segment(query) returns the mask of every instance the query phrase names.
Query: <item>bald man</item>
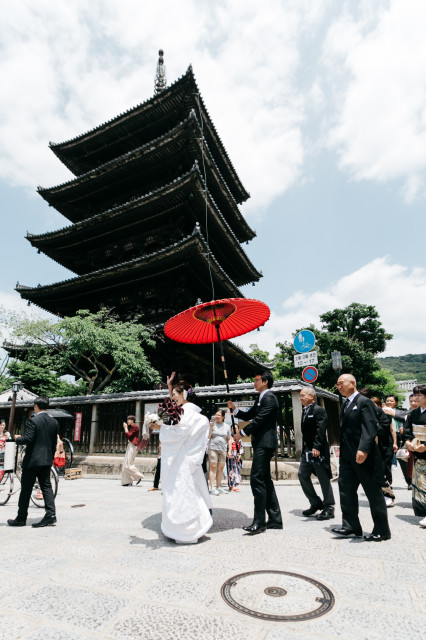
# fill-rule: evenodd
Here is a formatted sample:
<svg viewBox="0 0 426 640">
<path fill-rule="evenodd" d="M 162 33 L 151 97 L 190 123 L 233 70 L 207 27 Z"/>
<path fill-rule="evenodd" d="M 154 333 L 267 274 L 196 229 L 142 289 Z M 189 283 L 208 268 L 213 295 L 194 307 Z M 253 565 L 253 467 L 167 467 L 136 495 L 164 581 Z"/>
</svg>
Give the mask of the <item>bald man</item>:
<svg viewBox="0 0 426 640">
<path fill-rule="evenodd" d="M 390 539 L 391 535 L 388 522 L 387 509 L 381 487 L 384 471 L 378 447 L 375 439 L 377 435 L 377 420 L 374 405 L 370 399 L 359 394 L 356 387 L 356 381 L 353 375 L 343 374 L 339 378 L 336 386 L 341 394 L 346 399 L 341 408 L 340 425 L 341 432 L 339 478 L 339 488 L 342 516 L 342 526 L 331 530 L 340 536 L 349 537 L 362 537 L 362 529 L 359 518 L 358 496 L 357 491 L 360 483 L 364 491 L 369 503 L 374 526 L 371 534 L 363 535 L 366 541 L 380 541 Z"/>
<path fill-rule="evenodd" d="M 312 516 L 321 511 L 316 517 L 319 521 L 334 518 L 334 508 L 335 502 L 331 482 L 332 473 L 331 473 L 329 445 L 327 439 L 328 416 L 326 410 L 315 403 L 316 395 L 313 387 L 305 387 L 300 392 L 300 398 L 303 408 L 301 426 L 303 442 L 302 449 L 302 455 L 299 467 L 298 476 L 303 492 L 309 501 L 310 507 L 301 513 L 305 516 Z M 323 496 L 322 500 L 316 492 L 311 479 L 313 474 L 318 478 Z M 308 461 L 306 454 L 311 454 L 312 459 Z"/>
</svg>

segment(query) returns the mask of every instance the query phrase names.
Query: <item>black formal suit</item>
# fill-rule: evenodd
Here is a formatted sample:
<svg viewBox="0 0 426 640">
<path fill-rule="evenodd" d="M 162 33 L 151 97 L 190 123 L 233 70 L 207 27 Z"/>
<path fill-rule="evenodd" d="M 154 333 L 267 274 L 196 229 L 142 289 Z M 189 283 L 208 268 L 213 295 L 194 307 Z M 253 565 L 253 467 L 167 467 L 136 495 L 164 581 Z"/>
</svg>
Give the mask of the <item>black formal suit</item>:
<svg viewBox="0 0 426 640">
<path fill-rule="evenodd" d="M 316 404 L 311 404 L 307 407 L 304 407 L 301 424 L 302 436 L 302 456 L 299 468 L 298 475 L 301 486 L 312 507 L 323 508 L 334 506 L 335 502 L 330 480 L 332 476 L 330 461 L 330 452 L 327 438 L 328 416 L 324 408 Z M 323 495 L 323 501 L 317 494 L 312 483 L 311 475 L 314 474 L 318 477 Z M 307 462 L 305 453 L 313 449 L 320 451 L 320 457 L 316 458 L 314 462 Z M 320 458 L 324 458 L 321 462 Z"/>
<path fill-rule="evenodd" d="M 390 537 L 387 512 L 384 496 L 381 489 L 383 482 L 383 466 L 378 448 L 375 439 L 377 435 L 377 418 L 374 405 L 372 401 L 358 393 L 349 404 L 343 403 L 340 420 L 341 435 L 339 475 L 339 487 L 342 515 L 342 527 L 361 535 L 362 529 L 359 519 L 359 511 L 357 491 L 360 483 L 369 502 L 370 509 L 374 524 L 372 533 Z M 358 450 L 368 453 L 366 460 L 362 464 L 356 463 L 356 454 Z"/>
<path fill-rule="evenodd" d="M 376 406 L 375 409 L 378 425 L 378 446 L 384 469 L 384 479 L 392 486 L 392 464 L 394 455 L 393 444 L 393 439 L 391 430 L 392 418 L 384 412 L 381 408 Z"/>
<path fill-rule="evenodd" d="M 253 525 L 265 525 L 265 512 L 267 513 L 269 522 L 279 524 L 283 523 L 281 513 L 270 471 L 270 462 L 273 455 L 278 446 L 278 438 L 276 429 L 279 406 L 276 396 L 269 390 L 263 394 L 260 404 L 258 398 L 252 407 L 246 411 L 238 410 L 236 415 L 239 420 L 250 421 L 249 425 L 244 428 L 244 433 L 252 437 L 253 457 L 250 479 L 250 483 L 254 499 L 254 512 Z"/>
<path fill-rule="evenodd" d="M 15 441 L 19 444 L 27 445 L 22 465 L 21 490 L 18 506 L 18 520 L 26 521 L 32 490 L 37 478 L 42 492 L 45 504 L 46 516 L 55 516 L 55 503 L 50 478 L 50 470 L 52 465 L 57 444 L 58 426 L 57 421 L 45 412 L 41 411 L 28 420 L 25 430 L 25 434 Z"/>
</svg>

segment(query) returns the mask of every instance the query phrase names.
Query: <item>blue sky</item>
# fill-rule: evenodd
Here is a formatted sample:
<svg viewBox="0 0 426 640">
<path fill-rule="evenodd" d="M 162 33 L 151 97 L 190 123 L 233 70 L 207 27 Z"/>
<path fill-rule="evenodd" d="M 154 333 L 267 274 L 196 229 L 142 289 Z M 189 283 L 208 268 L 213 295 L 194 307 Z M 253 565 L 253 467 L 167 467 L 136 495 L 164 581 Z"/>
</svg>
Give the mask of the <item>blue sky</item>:
<svg viewBox="0 0 426 640">
<path fill-rule="evenodd" d="M 386 329 L 394 334 L 386 355 L 426 352 L 426 268 L 422 237 L 425 233 L 426 101 L 426 4 L 411 0 L 364 2 L 238 0 L 161 2 L 157 5 L 131 0 L 39 2 L 4 0 L 0 5 L 0 71 L 4 88 L 0 96 L 0 197 L 3 227 L 3 268 L 0 273 L 0 305 L 25 309 L 14 289 L 17 281 L 32 286 L 61 280 L 73 274 L 36 252 L 25 239 L 26 232 L 41 233 L 69 224 L 62 216 L 50 208 L 35 191 L 38 184 L 48 187 L 73 178 L 48 148 L 49 140 L 59 142 L 78 135 L 151 97 L 158 49 L 164 48 L 168 84 L 183 74 L 192 62 L 201 94 L 236 169 L 252 198 L 241 208 L 258 237 L 244 248 L 264 276 L 258 285 L 244 288 L 244 295 L 264 300 L 273 311 L 269 323 L 260 331 L 239 339 L 243 347 L 255 342 L 274 353 L 275 342 L 290 339 L 294 330 L 314 322 L 326 310 L 356 302 L 376 305 Z"/>
</svg>

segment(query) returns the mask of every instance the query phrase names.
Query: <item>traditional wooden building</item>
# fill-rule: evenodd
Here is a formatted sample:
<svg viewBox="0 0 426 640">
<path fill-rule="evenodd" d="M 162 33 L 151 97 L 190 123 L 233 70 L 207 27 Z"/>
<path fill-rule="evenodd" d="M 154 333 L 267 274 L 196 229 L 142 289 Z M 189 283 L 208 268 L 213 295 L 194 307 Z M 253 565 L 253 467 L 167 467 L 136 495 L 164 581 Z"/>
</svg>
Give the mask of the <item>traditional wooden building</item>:
<svg viewBox="0 0 426 640">
<path fill-rule="evenodd" d="M 162 331 L 165 321 L 175 314 L 199 302 L 228 297 L 243 297 L 239 287 L 259 280 L 261 273 L 254 267 L 242 246 L 256 236 L 242 215 L 238 206 L 249 197 L 232 164 L 203 102 L 191 66 L 182 77 L 168 88 L 161 73 L 164 59 L 160 53 L 155 95 L 147 101 L 86 133 L 64 143 L 50 145 L 51 149 L 75 177 L 66 183 L 50 188 L 38 188 L 39 194 L 71 223 L 58 230 L 39 235 L 28 233 L 27 238 L 35 248 L 75 273 L 75 277 L 48 285 L 32 287 L 18 284 L 16 288 L 21 297 L 55 314 L 70 315 L 83 308 L 94 311 L 103 306 L 112 308 L 125 320 L 141 313 L 143 323 L 156 329 L 161 339 L 151 357 L 154 365 L 163 373 L 173 368 L 181 371 L 191 368 L 201 384 L 212 383 L 212 346 L 179 345 L 165 338 Z M 251 376 L 257 363 L 229 341 L 225 347 L 230 380 Z"/>
<path fill-rule="evenodd" d="M 167 394 L 167 389 L 135 391 L 124 393 L 100 394 L 87 396 L 50 398 L 50 408 L 63 409 L 75 416 L 77 412 L 82 414 L 81 432 L 78 442 L 73 442 L 76 452 L 87 455 L 98 454 L 123 454 L 127 446 L 122 427 L 123 421 L 128 414 L 136 415 L 137 423 L 141 424 L 146 413 L 158 410 L 158 404 Z M 302 438 L 301 427 L 302 407 L 299 394 L 305 383 L 299 380 L 276 380 L 273 386 L 273 391 L 277 397 L 280 408 L 278 416 L 279 438 L 279 455 L 287 457 L 291 455 L 299 461 L 302 450 Z M 338 444 L 340 432 L 339 421 L 339 399 L 337 395 L 317 387 L 316 390 L 318 403 L 326 409 L 329 419 L 328 437 L 330 444 Z M 228 396 L 224 385 L 200 387 L 196 389 L 198 400 L 206 415 L 213 415 L 219 407 L 225 407 Z M 14 432 L 22 432 L 33 408 L 33 399 L 19 396 L 16 404 Z M 231 399 L 235 402 L 253 403 L 257 395 L 251 383 L 230 384 Z M 74 420 L 59 420 L 61 434 L 74 441 Z M 6 392 L 0 398 L 0 417 L 7 418 L 10 411 L 11 401 L 10 392 Z M 152 455 L 157 453 L 158 438 L 156 434 L 151 440 L 147 453 Z"/>
</svg>

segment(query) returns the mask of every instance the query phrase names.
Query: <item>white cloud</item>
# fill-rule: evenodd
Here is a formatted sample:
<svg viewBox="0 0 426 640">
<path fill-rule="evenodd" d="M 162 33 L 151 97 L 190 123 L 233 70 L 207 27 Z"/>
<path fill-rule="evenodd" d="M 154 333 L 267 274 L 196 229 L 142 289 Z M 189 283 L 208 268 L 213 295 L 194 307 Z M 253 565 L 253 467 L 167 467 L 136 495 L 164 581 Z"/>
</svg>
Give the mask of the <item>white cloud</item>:
<svg viewBox="0 0 426 640">
<path fill-rule="evenodd" d="M 350 274 L 344 276 L 324 289 L 312 292 L 304 291 L 297 291 L 283 302 L 283 315 L 272 313 L 271 318 L 259 333 L 253 332 L 236 340 L 240 344 L 247 349 L 251 343 L 255 343 L 272 354 L 276 352 L 275 342 L 290 341 L 295 330 L 306 327 L 311 323 L 319 327 L 319 315 L 335 308 L 343 308 L 354 302 L 376 306 L 383 327 L 395 337 L 389 342 L 385 355 L 393 356 L 411 353 L 426 353 L 426 326 L 424 320 L 426 316 L 426 269 L 418 268 L 410 269 L 398 264 L 393 264 L 385 257 L 376 259 Z"/>
<path fill-rule="evenodd" d="M 4 89 L 0 96 L 0 177 L 15 185 L 33 188 L 37 185 L 51 186 L 72 177 L 47 147 L 49 139 L 58 142 L 76 136 L 147 99 L 152 95 L 158 48 L 164 48 L 169 84 L 179 77 L 192 61 L 202 95 L 238 173 L 252 195 L 245 211 L 263 208 L 292 185 L 300 174 L 304 159 L 301 127 L 305 117 L 305 99 L 296 82 L 299 59 L 300 36 L 321 21 L 323 11 L 314 0 L 276 2 L 272 0 L 236 2 L 225 0 L 215 3 L 187 0 L 177 3 L 171 0 L 148 4 L 133 0 L 94 0 L 90 3 L 74 0 L 67 2 L 21 0 L 0 3 L 0 34 L 2 45 L 0 72 Z"/>
<path fill-rule="evenodd" d="M 426 69 L 424 63 L 426 55 L 426 4 L 417 0 L 393 0 L 389 2 L 378 2 L 372 11 L 371 3 L 363 3 L 360 10 L 352 15 L 345 13 L 332 24 L 328 32 L 324 48 L 324 61 L 328 78 L 325 82 L 334 102 L 334 121 L 328 133 L 328 146 L 338 151 L 341 166 L 356 180 L 366 179 L 381 182 L 400 180 L 406 183 L 401 192 L 408 203 L 417 196 L 426 194 L 422 175 L 426 167 Z"/>
</svg>

